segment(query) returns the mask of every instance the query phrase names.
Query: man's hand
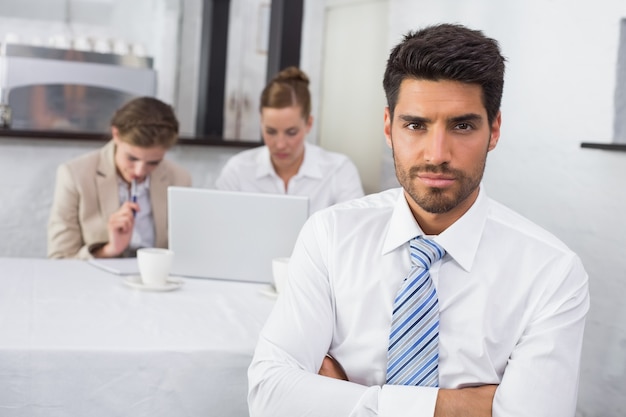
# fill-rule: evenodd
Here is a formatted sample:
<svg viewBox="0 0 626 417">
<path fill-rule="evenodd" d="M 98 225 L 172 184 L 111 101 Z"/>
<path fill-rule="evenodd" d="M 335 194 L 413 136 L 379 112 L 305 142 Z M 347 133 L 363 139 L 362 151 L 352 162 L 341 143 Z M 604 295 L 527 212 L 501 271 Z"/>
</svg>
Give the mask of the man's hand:
<svg viewBox="0 0 626 417">
<path fill-rule="evenodd" d="M 109 239 L 108 243 L 96 251 L 93 255 L 99 258 L 109 258 L 118 256 L 129 246 L 132 236 L 134 224 L 134 212 L 139 211 L 139 207 L 137 203 L 126 201 L 119 209 L 110 216 L 107 227 Z"/>
<path fill-rule="evenodd" d="M 332 378 L 348 381 L 348 378 L 343 368 L 335 359 L 328 355 L 326 355 L 323 360 L 321 367 L 318 373 L 320 375 Z"/>
<path fill-rule="evenodd" d="M 492 417 L 492 405 L 497 385 L 483 385 L 485 386 L 472 387 L 457 389 L 439 389 L 438 394 L 434 417 Z"/>
<path fill-rule="evenodd" d="M 483 386 L 463 388 L 461 389 L 439 389 L 435 410 L 434 417 L 492 417 L 492 405 L 497 385 L 483 385 Z M 318 374 L 327 377 L 348 381 L 348 378 L 342 366 L 330 355 L 326 355 L 324 358 Z"/>
</svg>

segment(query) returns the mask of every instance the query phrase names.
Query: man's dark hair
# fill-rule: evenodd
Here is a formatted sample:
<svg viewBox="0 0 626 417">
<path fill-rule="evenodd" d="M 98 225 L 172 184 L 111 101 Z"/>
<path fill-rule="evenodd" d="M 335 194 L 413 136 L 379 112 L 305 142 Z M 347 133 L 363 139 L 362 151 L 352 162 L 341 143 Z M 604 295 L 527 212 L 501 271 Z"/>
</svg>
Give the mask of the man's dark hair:
<svg viewBox="0 0 626 417">
<path fill-rule="evenodd" d="M 489 124 L 493 122 L 500 108 L 504 81 L 505 59 L 502 55 L 497 41 L 487 37 L 480 31 L 453 24 L 441 24 L 406 34 L 402 42 L 393 48 L 388 60 L 383 80 L 383 84 L 390 112 L 393 117 L 401 83 L 405 78 L 435 81 L 448 80 L 478 85 L 482 86 L 483 104 L 487 112 Z"/>
</svg>

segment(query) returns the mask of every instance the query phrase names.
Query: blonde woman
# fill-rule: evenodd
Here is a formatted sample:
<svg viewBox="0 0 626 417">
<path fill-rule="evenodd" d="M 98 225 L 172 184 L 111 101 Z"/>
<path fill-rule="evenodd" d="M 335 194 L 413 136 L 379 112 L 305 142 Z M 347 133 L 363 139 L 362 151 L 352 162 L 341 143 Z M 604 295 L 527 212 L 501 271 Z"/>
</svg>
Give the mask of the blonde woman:
<svg viewBox="0 0 626 417">
<path fill-rule="evenodd" d="M 363 196 L 363 190 L 358 172 L 354 164 L 344 155 L 328 151 L 304 141 L 313 124 L 308 76 L 297 67 L 289 67 L 278 73 L 263 90 L 260 100 L 261 124 L 262 135 L 265 146 L 244 151 L 234 156 L 226 163 L 216 183 L 217 189 L 308 196 L 310 200 L 310 210 L 313 212 L 340 202 Z"/>
</svg>

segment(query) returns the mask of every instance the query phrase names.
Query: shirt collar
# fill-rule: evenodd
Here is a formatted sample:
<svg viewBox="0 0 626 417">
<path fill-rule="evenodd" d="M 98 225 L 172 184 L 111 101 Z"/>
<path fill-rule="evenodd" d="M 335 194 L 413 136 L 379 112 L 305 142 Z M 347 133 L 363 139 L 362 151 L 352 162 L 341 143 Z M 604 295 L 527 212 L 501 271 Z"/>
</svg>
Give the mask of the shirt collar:
<svg viewBox="0 0 626 417">
<path fill-rule="evenodd" d="M 404 191 L 401 187 L 389 222 L 389 226 L 382 248 L 382 253 L 385 254 L 396 249 L 416 236 L 424 234 L 412 214 L 404 194 Z"/>
<path fill-rule="evenodd" d="M 141 183 L 137 183 L 137 192 L 138 196 L 148 192 L 148 191 L 150 187 L 150 176 L 147 176 L 145 180 Z M 128 183 L 121 177 L 117 174 L 117 182 L 120 189 L 126 190 L 129 194 L 130 192 L 130 187 Z"/>
<path fill-rule="evenodd" d="M 488 199 L 481 183 L 477 200 L 464 215 L 439 235 L 432 238 L 440 244 L 453 259 L 466 271 L 471 270 L 484 228 L 488 212 Z M 424 234 L 414 218 L 410 209 L 403 190 L 401 189 L 389 222 L 389 227 L 382 248 L 382 253 L 385 254 L 399 247 L 413 238 Z"/>
<path fill-rule="evenodd" d="M 268 146 L 262 146 L 259 151 L 256 158 L 256 177 L 260 178 L 268 176 L 276 176 L 271 160 Z"/>
<path fill-rule="evenodd" d="M 304 176 L 319 179 L 323 177 L 322 169 L 320 165 L 321 159 L 319 155 L 320 149 L 314 146 L 309 145 L 305 141 L 305 146 L 304 157 L 303 162 L 298 173 L 299 176 Z"/>
<path fill-rule="evenodd" d="M 320 160 L 317 148 L 305 142 L 304 145 L 304 156 L 302 164 L 296 176 L 299 177 L 303 177 L 322 178 L 323 174 L 322 169 L 319 164 Z M 268 176 L 277 176 L 271 161 L 269 150 L 268 146 L 263 146 L 263 147 L 257 156 L 256 178 L 260 178 Z"/>
</svg>

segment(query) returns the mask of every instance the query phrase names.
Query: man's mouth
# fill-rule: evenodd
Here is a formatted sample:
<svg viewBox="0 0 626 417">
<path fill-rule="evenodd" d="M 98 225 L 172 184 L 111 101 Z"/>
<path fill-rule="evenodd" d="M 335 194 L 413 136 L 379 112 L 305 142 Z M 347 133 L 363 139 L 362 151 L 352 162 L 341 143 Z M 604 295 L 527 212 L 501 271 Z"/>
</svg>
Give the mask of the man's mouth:
<svg viewBox="0 0 626 417">
<path fill-rule="evenodd" d="M 437 174 L 429 172 L 422 172 L 417 175 L 418 179 L 424 184 L 430 187 L 437 188 L 445 188 L 450 186 L 454 184 L 455 180 L 454 176 L 447 174 Z"/>
</svg>

